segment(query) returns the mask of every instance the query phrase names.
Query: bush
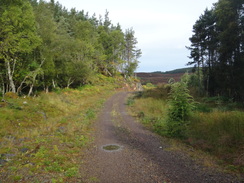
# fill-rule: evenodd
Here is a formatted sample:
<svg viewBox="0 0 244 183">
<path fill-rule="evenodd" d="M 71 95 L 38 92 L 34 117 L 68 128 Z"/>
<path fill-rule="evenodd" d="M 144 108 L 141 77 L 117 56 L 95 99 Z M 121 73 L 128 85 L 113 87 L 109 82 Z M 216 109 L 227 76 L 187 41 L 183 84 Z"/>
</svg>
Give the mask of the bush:
<svg viewBox="0 0 244 183">
<path fill-rule="evenodd" d="M 188 122 L 188 118 L 190 114 L 194 107 L 193 103 L 193 98 L 190 96 L 189 91 L 187 88 L 187 82 L 182 81 L 172 84 L 169 99 L 169 104 L 168 119 L 166 123 L 167 125 L 168 136 L 169 135 L 173 137 L 180 137 L 180 138 L 184 137 L 184 134 L 186 126 Z"/>
<path fill-rule="evenodd" d="M 5 96 L 6 98 L 17 99 L 18 97 L 19 96 L 15 93 L 11 92 L 7 92 L 6 94 L 5 92 Z"/>
<path fill-rule="evenodd" d="M 190 95 L 186 85 L 187 81 L 183 81 L 169 85 L 159 86 L 156 88 L 137 93 L 136 97 L 134 97 L 133 106 L 132 110 L 144 125 L 155 131 L 157 133 L 163 136 L 168 136 L 180 138 L 183 138 L 183 142 L 191 145 L 194 147 L 205 151 L 220 158 L 222 163 L 228 163 L 233 170 L 244 172 L 244 115 L 243 108 L 237 104 L 227 100 L 222 97 L 200 98 L 199 103 L 195 103 Z M 166 102 L 167 95 L 169 100 Z M 223 108 L 227 108 L 224 111 Z"/>
<path fill-rule="evenodd" d="M 154 89 L 155 87 L 152 83 L 148 83 L 145 85 L 143 85 L 143 89 L 145 90 Z"/>
</svg>

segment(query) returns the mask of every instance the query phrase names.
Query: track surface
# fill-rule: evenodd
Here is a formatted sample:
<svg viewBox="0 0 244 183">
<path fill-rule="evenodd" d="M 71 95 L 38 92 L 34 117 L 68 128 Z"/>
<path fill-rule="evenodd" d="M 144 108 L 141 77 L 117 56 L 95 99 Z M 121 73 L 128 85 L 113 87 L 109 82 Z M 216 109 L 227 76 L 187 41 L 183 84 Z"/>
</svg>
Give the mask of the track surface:
<svg viewBox="0 0 244 183">
<path fill-rule="evenodd" d="M 94 143 L 89 147 L 85 153 L 83 163 L 81 167 L 82 177 L 82 182 L 89 183 L 97 182 L 102 183 L 174 183 L 220 183 L 242 182 L 235 177 L 231 175 L 220 173 L 214 170 L 211 170 L 196 163 L 182 152 L 169 151 L 169 145 L 160 137 L 147 130 L 126 112 L 126 100 L 129 93 L 127 92 L 119 92 L 107 100 L 103 110 L 99 116 L 95 126 L 94 139 Z M 115 151 L 104 151 L 103 146 L 109 144 L 115 144 L 120 146 L 120 149 Z"/>
</svg>

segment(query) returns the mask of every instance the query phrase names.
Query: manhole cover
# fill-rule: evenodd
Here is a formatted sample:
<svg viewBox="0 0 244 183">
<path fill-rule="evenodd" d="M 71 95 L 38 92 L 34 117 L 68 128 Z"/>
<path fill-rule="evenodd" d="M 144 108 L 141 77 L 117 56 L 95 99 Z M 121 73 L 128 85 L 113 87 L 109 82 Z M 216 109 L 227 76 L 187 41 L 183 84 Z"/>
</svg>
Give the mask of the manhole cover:
<svg viewBox="0 0 244 183">
<path fill-rule="evenodd" d="M 117 151 L 121 150 L 121 146 L 120 146 L 116 144 L 109 144 L 102 146 L 102 149 L 109 152 L 116 151 Z"/>
</svg>

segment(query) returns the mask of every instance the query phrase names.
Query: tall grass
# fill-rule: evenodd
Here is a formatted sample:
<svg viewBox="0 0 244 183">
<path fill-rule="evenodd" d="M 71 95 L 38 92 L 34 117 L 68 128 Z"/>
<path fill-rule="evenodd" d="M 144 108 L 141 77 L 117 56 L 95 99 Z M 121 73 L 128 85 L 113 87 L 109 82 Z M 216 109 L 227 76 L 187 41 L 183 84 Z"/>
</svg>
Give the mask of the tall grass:
<svg viewBox="0 0 244 183">
<path fill-rule="evenodd" d="M 192 115 L 190 119 L 190 123 L 188 127 L 187 134 L 189 143 L 206 151 L 210 152 L 219 157 L 223 158 L 227 161 L 234 164 L 242 166 L 244 165 L 244 156 L 243 158 L 244 152 L 244 113 L 239 111 L 223 112 L 217 111 L 209 113 L 203 113 L 197 112 Z"/>
<path fill-rule="evenodd" d="M 168 94 L 169 91 L 167 86 L 161 86 L 156 88 L 154 87 L 143 92 L 136 93 L 138 94 L 133 97 L 132 107 L 130 108 L 134 116 L 138 117 L 142 122 L 145 125 L 161 134 L 164 134 L 165 130 L 166 119 L 165 116 L 167 115 L 168 109 L 167 101 L 166 101 Z"/>
<path fill-rule="evenodd" d="M 187 124 L 184 133 L 184 138 L 180 140 L 185 143 L 189 144 L 196 148 L 207 152 L 219 158 L 225 163 L 231 164 L 231 169 L 240 170 L 238 171 L 244 172 L 244 112 L 233 108 L 229 112 L 227 109 L 231 104 L 226 102 L 227 108 L 224 103 L 215 105 L 199 102 L 195 110 L 188 118 Z M 133 112 L 141 121 L 159 134 L 164 136 L 167 135 L 167 124 L 169 105 L 167 101 L 168 97 L 169 89 L 167 86 L 160 86 L 160 87 L 148 90 L 134 97 L 134 101 L 132 107 L 130 107 Z"/>
</svg>

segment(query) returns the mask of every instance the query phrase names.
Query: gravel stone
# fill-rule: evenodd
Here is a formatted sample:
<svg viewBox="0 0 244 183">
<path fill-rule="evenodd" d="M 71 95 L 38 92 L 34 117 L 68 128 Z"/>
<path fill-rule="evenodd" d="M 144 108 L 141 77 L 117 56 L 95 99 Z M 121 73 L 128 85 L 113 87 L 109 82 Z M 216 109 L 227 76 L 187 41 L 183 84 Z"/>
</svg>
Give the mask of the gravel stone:
<svg viewBox="0 0 244 183">
<path fill-rule="evenodd" d="M 172 183 L 239 183 L 244 181 L 242 176 L 238 177 L 234 175 L 221 172 L 209 167 L 205 167 L 193 160 L 183 152 L 167 150 L 170 146 L 166 141 L 166 140 L 146 129 L 127 113 L 125 104 L 129 92 L 118 92 L 105 103 L 103 111 L 101 112 L 95 125 L 94 143 L 89 146 L 86 151 L 83 158 L 83 164 L 81 165 L 80 172 L 82 172 L 82 182 L 90 183 L 95 181 L 101 183 L 115 182 L 118 183 L 165 183 L 163 182 Z M 117 144 L 123 147 L 120 151 L 108 152 L 104 151 L 102 147 L 107 144 Z"/>
</svg>

